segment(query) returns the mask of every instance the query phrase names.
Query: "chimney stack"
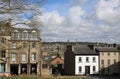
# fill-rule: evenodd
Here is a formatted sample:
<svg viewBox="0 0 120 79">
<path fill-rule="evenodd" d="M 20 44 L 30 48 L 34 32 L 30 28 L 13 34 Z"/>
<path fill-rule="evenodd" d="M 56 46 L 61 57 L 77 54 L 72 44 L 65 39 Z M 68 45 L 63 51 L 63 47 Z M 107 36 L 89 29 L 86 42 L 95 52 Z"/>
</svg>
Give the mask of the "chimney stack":
<svg viewBox="0 0 120 79">
<path fill-rule="evenodd" d="M 67 45 L 66 48 L 67 46 L 67 51 L 72 51 L 72 45 Z"/>
</svg>

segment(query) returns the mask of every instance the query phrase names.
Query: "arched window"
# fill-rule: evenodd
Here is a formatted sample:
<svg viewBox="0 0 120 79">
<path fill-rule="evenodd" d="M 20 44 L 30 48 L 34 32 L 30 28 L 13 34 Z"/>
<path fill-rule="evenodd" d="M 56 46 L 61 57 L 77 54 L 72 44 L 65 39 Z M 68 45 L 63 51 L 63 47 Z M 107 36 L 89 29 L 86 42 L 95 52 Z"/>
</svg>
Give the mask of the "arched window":
<svg viewBox="0 0 120 79">
<path fill-rule="evenodd" d="M 35 40 L 37 39 L 37 33 L 34 29 L 32 32 L 32 39 Z"/>
<path fill-rule="evenodd" d="M 22 37 L 24 40 L 28 40 L 28 34 L 27 30 L 24 30 L 22 36 Z"/>
<path fill-rule="evenodd" d="M 14 30 L 14 32 L 12 34 L 12 39 L 16 39 L 15 40 L 19 39 L 19 32 L 18 34 L 19 31 L 18 30 Z"/>
</svg>

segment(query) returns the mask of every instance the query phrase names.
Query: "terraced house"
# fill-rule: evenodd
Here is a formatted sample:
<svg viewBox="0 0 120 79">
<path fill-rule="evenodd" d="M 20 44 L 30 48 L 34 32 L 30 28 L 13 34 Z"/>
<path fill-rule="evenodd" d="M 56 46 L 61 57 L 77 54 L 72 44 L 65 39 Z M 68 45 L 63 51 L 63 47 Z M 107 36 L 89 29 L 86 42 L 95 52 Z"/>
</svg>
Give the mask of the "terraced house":
<svg viewBox="0 0 120 79">
<path fill-rule="evenodd" d="M 24 74 L 33 74 L 40 75 L 41 64 L 40 61 L 41 52 L 40 48 L 41 44 L 40 37 L 40 31 L 36 29 L 30 28 L 26 29 L 28 28 L 18 28 L 12 27 L 8 24 L 10 23 L 5 23 L 1 25 L 0 26 L 0 50 L 1 54 L 0 55 L 1 55 L 0 60 L 0 72 L 12 72 L 12 73 L 17 75 Z"/>
<path fill-rule="evenodd" d="M 103 75 L 119 75 L 120 67 L 120 53 L 118 49 L 116 48 L 118 47 L 99 47 L 95 50 L 99 53 L 99 59 L 100 65 L 99 63 L 100 69 L 100 74 Z"/>
</svg>

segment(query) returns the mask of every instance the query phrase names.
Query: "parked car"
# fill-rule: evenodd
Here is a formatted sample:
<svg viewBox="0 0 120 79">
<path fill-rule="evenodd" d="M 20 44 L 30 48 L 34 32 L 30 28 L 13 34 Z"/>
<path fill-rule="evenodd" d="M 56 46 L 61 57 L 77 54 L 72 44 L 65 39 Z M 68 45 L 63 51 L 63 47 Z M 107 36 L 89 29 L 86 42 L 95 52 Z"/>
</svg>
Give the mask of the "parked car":
<svg viewBox="0 0 120 79">
<path fill-rule="evenodd" d="M 0 72 L 0 76 L 5 76 L 10 77 L 11 75 L 11 73 L 9 72 Z"/>
</svg>

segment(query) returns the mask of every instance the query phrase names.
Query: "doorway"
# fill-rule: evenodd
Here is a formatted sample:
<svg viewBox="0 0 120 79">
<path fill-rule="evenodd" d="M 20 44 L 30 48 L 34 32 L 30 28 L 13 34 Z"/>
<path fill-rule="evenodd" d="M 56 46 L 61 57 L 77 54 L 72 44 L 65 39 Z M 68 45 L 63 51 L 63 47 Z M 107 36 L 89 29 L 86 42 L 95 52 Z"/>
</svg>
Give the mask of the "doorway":
<svg viewBox="0 0 120 79">
<path fill-rule="evenodd" d="M 55 64 L 57 65 L 52 65 L 52 74 L 55 75 L 63 75 L 64 74 L 63 69 L 63 64 Z"/>
<path fill-rule="evenodd" d="M 90 75 L 90 66 L 85 66 L 85 75 Z"/>
<path fill-rule="evenodd" d="M 18 64 L 14 64 L 10 65 L 10 72 L 13 74 L 18 75 Z"/>
<path fill-rule="evenodd" d="M 21 64 L 21 74 L 27 74 L 27 64 Z"/>
<path fill-rule="evenodd" d="M 31 64 L 31 74 L 37 74 L 37 64 Z"/>
</svg>

